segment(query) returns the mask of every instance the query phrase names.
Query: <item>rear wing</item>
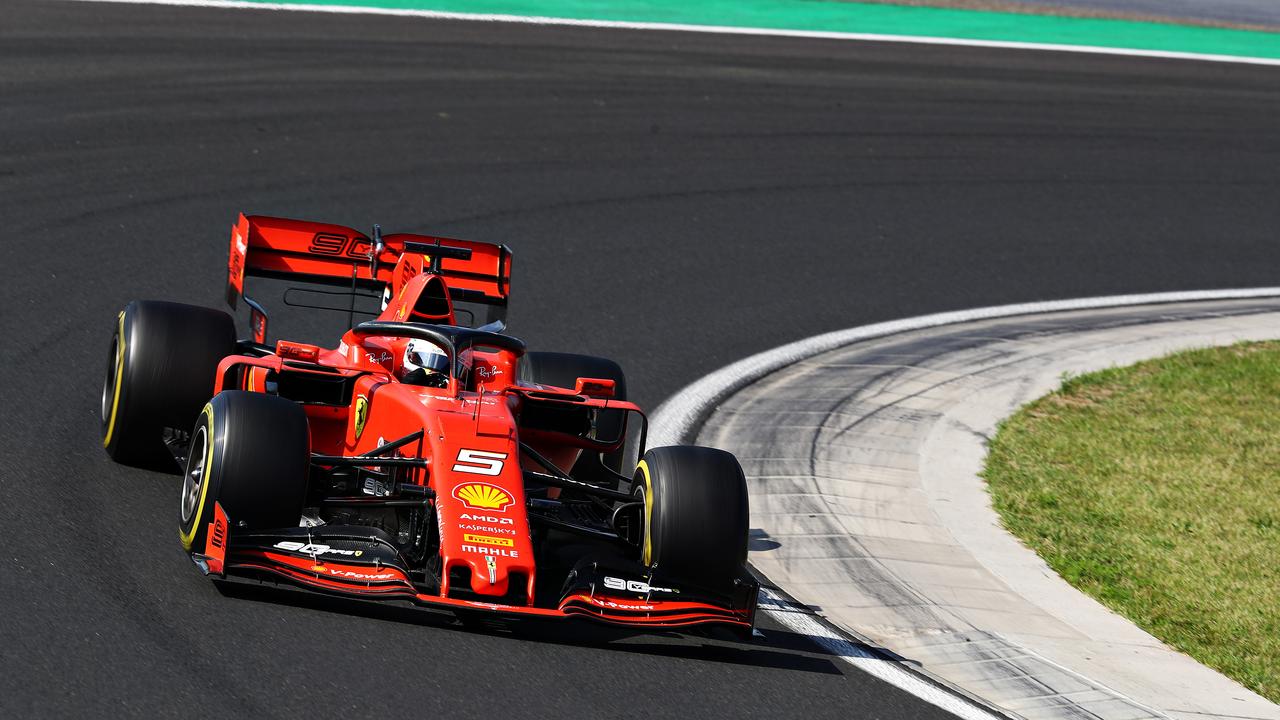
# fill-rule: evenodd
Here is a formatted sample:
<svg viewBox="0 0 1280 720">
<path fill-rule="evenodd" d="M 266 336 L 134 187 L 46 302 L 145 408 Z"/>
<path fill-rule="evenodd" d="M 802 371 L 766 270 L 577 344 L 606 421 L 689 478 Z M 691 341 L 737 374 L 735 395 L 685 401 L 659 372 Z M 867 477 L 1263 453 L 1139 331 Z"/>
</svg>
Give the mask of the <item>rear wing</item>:
<svg viewBox="0 0 1280 720">
<path fill-rule="evenodd" d="M 296 280 L 301 282 L 397 292 L 403 283 L 422 272 L 432 272 L 446 279 L 453 300 L 505 307 L 508 301 L 512 254 L 505 245 L 406 233 L 371 238 L 352 228 L 332 224 L 241 214 L 231 232 L 226 299 L 233 310 L 243 296 L 246 276 Z"/>
</svg>

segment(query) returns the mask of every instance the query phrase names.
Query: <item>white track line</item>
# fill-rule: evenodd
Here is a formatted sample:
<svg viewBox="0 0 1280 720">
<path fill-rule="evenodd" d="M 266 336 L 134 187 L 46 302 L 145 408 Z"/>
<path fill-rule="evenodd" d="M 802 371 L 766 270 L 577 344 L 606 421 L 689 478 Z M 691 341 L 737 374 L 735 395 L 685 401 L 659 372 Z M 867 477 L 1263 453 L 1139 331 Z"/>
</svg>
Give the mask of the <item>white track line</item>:
<svg viewBox="0 0 1280 720">
<path fill-rule="evenodd" d="M 662 404 L 650 418 L 649 447 L 682 443 L 693 436 L 706 414 L 732 393 L 770 373 L 823 352 L 868 339 L 951 324 L 1032 314 L 1167 303 L 1280 297 L 1280 287 L 1124 295 L 1006 305 L 914 317 L 826 333 L 763 352 L 731 364 L 688 385 Z M 827 626 L 814 615 L 797 610 L 784 599 L 762 589 L 760 609 L 791 630 L 807 636 L 825 650 L 885 682 L 967 720 L 989 720 L 999 716 L 933 684 L 895 662 L 880 658 Z"/>
<path fill-rule="evenodd" d="M 681 443 L 693 432 L 705 413 L 731 393 L 773 371 L 820 353 L 859 341 L 904 332 L 976 320 L 1065 311 L 1166 303 L 1276 297 L 1280 296 L 1280 287 L 1177 292 L 1110 296 L 997 306 L 914 317 L 836 331 L 812 337 L 763 352 L 728 365 L 686 386 L 662 404 L 652 416 L 647 444 L 651 447 Z"/>
<path fill-rule="evenodd" d="M 247 2 L 240 0 L 78 0 L 82 2 L 102 2 L 202 7 L 381 15 L 469 21 L 534 24 L 538 25 L 689 32 L 702 33 L 921 44 L 1010 49 L 1040 50 L 1153 58 L 1191 60 L 1271 66 L 1280 66 L 1280 59 L 1213 54 L 1076 45 L 862 33 L 813 31 L 651 22 L 636 22 L 545 17 L 348 6 Z"/>
<path fill-rule="evenodd" d="M 942 687 L 903 667 L 900 663 L 879 656 L 857 643 L 832 630 L 810 612 L 795 608 L 793 604 L 763 588 L 760 593 L 760 608 L 790 630 L 807 637 L 829 653 L 842 659 L 862 671 L 876 678 L 965 720 L 1004 720 L 1003 716 L 994 713 Z"/>
</svg>

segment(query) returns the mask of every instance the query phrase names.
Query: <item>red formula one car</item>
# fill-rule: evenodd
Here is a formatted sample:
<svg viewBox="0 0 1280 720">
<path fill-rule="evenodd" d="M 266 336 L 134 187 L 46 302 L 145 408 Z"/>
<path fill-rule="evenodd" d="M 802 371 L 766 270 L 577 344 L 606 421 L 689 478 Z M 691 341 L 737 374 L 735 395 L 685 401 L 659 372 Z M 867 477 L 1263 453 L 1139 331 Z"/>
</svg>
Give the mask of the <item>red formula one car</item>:
<svg viewBox="0 0 1280 720">
<path fill-rule="evenodd" d="M 132 463 L 173 463 L 184 469 L 178 530 L 182 546 L 207 575 L 289 582 L 309 589 L 369 599 L 402 599 L 429 606 L 545 617 L 580 617 L 633 626 L 670 628 L 712 624 L 751 633 L 759 586 L 745 568 L 749 508 L 742 470 L 732 455 L 698 446 L 644 449 L 645 416 L 625 398 L 625 377 L 616 363 L 598 357 L 530 351 L 497 320 L 474 328 L 458 322 L 468 304 L 500 315 L 508 302 L 512 256 L 505 246 L 408 234 L 366 235 L 344 226 L 244 215 L 232 229 L 227 300 L 250 307 L 251 339 L 237 341 L 232 317 L 223 311 L 166 302 L 133 301 L 119 314 L 102 394 L 102 443 L 113 460 Z M 382 299 L 376 318 L 351 326 L 333 349 L 282 340 L 268 346 L 266 311 L 244 293 L 246 275 L 339 286 L 343 290 L 309 291 L 352 296 Z"/>
</svg>

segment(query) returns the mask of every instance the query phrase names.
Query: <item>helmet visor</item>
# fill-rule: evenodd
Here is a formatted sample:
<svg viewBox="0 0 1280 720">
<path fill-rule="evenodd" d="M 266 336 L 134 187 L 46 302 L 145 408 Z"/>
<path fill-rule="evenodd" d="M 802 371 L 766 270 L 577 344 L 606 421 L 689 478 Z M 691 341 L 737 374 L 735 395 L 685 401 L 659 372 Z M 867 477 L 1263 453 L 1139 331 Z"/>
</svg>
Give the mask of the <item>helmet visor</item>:
<svg viewBox="0 0 1280 720">
<path fill-rule="evenodd" d="M 449 365 L 447 356 L 438 348 L 427 342 L 416 342 L 407 349 L 405 360 L 406 369 L 421 368 L 429 372 L 449 374 Z"/>
</svg>

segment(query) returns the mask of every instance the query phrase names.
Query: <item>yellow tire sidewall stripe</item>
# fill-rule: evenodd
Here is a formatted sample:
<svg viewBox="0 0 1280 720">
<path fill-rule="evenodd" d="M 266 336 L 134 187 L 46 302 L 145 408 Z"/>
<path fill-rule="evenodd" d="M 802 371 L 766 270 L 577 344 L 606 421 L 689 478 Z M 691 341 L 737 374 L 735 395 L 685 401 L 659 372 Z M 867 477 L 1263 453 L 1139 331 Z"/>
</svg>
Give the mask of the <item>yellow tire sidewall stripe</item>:
<svg viewBox="0 0 1280 720">
<path fill-rule="evenodd" d="M 126 343 L 124 328 L 125 311 L 121 311 L 118 318 L 118 335 L 116 367 L 116 378 L 113 391 L 112 403 L 107 426 L 107 430 L 104 436 L 103 443 L 104 448 L 109 447 L 115 428 L 118 406 L 121 393 Z"/>
<path fill-rule="evenodd" d="M 644 493 L 645 511 L 643 544 L 642 563 L 647 566 L 652 563 L 651 522 L 653 507 L 653 500 L 652 485 L 649 468 L 646 461 L 641 460 L 637 467 L 644 479 Z"/>
<path fill-rule="evenodd" d="M 200 498 L 193 512 L 193 520 L 189 531 L 179 527 L 179 534 L 184 550 L 192 551 L 192 545 L 201 523 L 203 511 L 209 486 L 209 479 L 212 471 L 214 443 L 214 421 L 212 403 L 207 403 L 202 411 L 202 416 L 206 424 L 206 438 L 207 452 L 201 482 Z"/>
</svg>

